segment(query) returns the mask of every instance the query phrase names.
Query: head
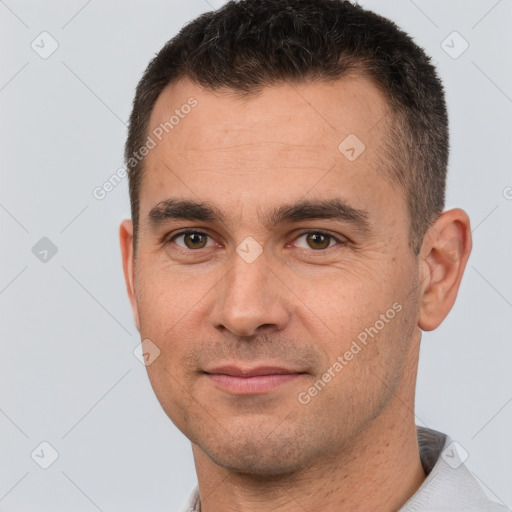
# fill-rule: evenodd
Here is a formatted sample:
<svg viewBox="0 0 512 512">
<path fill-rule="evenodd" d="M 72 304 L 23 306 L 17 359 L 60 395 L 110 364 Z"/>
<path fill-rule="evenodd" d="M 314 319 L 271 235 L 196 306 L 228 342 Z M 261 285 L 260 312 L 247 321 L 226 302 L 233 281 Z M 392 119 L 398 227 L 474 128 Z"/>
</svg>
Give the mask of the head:
<svg viewBox="0 0 512 512">
<path fill-rule="evenodd" d="M 147 68 L 137 88 L 126 146 L 126 160 L 129 172 L 132 219 L 121 225 L 121 242 L 126 282 L 138 330 L 157 356 L 147 367 L 151 383 L 166 413 L 200 451 L 218 465 L 241 472 L 263 475 L 296 472 L 324 454 L 341 451 L 374 423 L 402 415 L 410 419 L 421 330 L 436 329 L 452 307 L 470 249 L 469 221 L 462 209 L 443 212 L 448 151 L 447 116 L 442 86 L 426 54 L 390 21 L 343 0 L 242 0 L 198 17 L 163 47 Z M 267 388 L 254 392 L 236 390 L 227 374 L 271 367 L 289 375 L 269 378 Z"/>
</svg>

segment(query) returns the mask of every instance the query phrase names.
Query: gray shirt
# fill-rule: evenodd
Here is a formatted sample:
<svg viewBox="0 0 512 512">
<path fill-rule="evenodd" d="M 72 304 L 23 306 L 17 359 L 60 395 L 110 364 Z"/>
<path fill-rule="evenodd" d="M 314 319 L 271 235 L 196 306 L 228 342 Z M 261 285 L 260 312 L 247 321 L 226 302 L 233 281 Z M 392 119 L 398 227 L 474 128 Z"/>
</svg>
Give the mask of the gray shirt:
<svg viewBox="0 0 512 512">
<path fill-rule="evenodd" d="M 441 512 L 512 512 L 506 506 L 497 504 L 486 497 L 473 475 L 464 464 L 465 452 L 445 434 L 423 427 L 417 427 L 418 440 L 422 465 L 427 476 L 423 483 L 412 497 L 402 506 L 398 512 L 418 512 L 422 511 Z M 198 491 L 196 487 L 182 512 L 201 512 L 201 507 Z"/>
</svg>

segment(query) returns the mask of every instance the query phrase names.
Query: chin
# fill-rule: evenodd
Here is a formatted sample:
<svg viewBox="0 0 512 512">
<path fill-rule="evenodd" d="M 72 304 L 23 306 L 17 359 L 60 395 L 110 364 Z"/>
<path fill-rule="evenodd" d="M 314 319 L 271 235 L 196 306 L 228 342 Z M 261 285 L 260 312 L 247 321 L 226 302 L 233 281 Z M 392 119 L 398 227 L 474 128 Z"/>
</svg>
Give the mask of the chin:
<svg viewBox="0 0 512 512">
<path fill-rule="evenodd" d="M 216 451 L 215 453 L 207 452 L 211 459 L 219 466 L 234 473 L 255 477 L 264 480 L 268 478 L 274 479 L 279 476 L 286 476 L 300 471 L 305 466 L 297 460 L 286 459 L 281 454 L 271 453 L 262 453 L 262 450 L 258 450 L 255 454 L 252 447 L 251 449 L 233 450 L 229 453 Z"/>
<path fill-rule="evenodd" d="M 291 429 L 284 432 L 279 428 L 266 433 L 263 429 L 250 432 L 240 432 L 228 434 L 222 439 L 205 439 L 196 443 L 199 448 L 205 452 L 216 465 L 233 472 L 263 478 L 268 477 L 285 476 L 300 471 L 305 468 L 314 456 L 312 452 L 312 445 Z M 309 451 L 304 450 L 309 444 Z"/>
</svg>

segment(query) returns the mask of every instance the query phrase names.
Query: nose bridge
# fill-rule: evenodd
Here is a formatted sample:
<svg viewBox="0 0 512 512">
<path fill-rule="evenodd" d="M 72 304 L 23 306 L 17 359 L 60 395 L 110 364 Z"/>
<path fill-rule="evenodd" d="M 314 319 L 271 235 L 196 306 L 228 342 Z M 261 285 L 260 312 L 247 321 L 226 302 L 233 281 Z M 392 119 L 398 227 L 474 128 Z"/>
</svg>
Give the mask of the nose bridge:
<svg viewBox="0 0 512 512">
<path fill-rule="evenodd" d="M 238 253 L 233 259 L 232 269 L 227 278 L 227 295 L 232 299 L 240 300 L 244 302 L 250 299 L 249 303 L 263 305 L 265 301 L 265 292 L 269 279 L 269 269 L 265 257 L 261 255 L 253 261 L 246 261 Z"/>
<path fill-rule="evenodd" d="M 248 259 L 238 253 L 233 255 L 232 268 L 225 276 L 220 285 L 212 320 L 217 327 L 223 326 L 236 334 L 247 336 L 253 334 L 261 325 L 271 325 L 278 329 L 284 328 L 288 318 L 288 311 L 282 285 L 277 280 L 269 268 L 270 264 L 266 256 L 263 252 L 254 259 Z M 244 250 L 248 248 L 243 243 L 238 247 Z"/>
</svg>

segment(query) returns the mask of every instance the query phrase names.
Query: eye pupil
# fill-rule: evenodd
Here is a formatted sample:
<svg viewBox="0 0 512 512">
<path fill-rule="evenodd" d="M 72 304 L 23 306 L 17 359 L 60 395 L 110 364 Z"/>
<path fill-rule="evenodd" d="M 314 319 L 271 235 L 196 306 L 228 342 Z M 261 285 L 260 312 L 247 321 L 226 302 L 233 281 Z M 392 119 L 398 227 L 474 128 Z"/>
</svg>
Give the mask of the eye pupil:
<svg viewBox="0 0 512 512">
<path fill-rule="evenodd" d="M 329 247 L 330 237 L 321 233 L 311 233 L 307 235 L 307 239 L 308 243 L 312 249 L 323 249 Z"/>
<path fill-rule="evenodd" d="M 197 233 L 185 233 L 184 238 L 185 244 L 188 248 L 193 249 L 203 248 L 205 246 L 206 242 L 206 238 L 204 235 Z"/>
</svg>

